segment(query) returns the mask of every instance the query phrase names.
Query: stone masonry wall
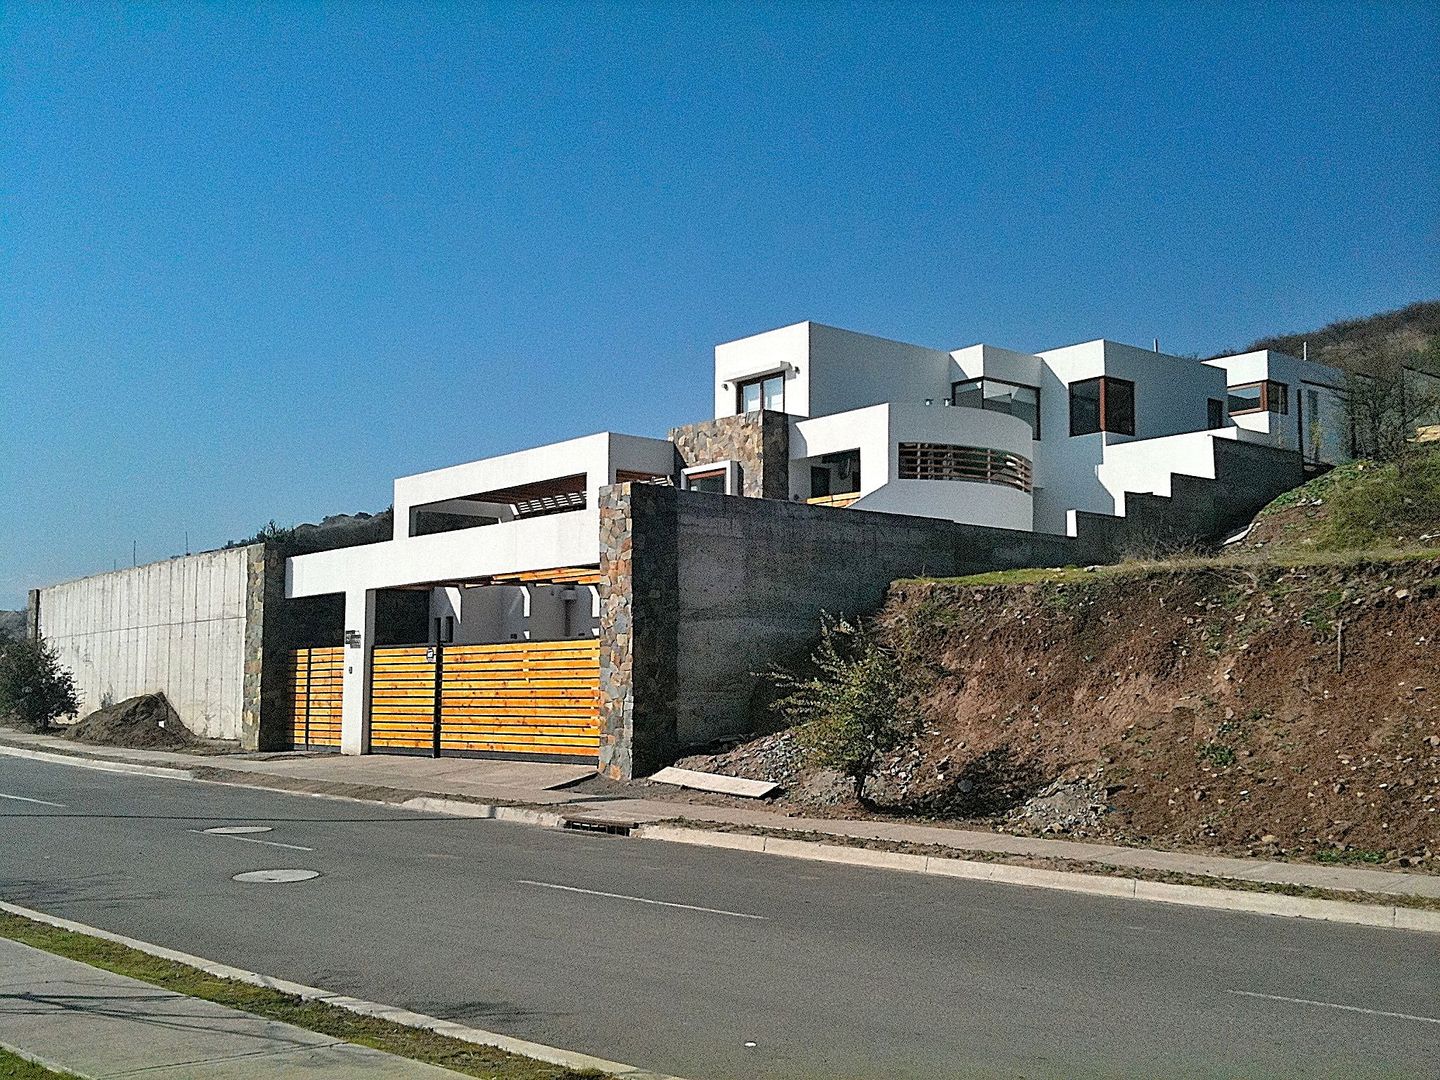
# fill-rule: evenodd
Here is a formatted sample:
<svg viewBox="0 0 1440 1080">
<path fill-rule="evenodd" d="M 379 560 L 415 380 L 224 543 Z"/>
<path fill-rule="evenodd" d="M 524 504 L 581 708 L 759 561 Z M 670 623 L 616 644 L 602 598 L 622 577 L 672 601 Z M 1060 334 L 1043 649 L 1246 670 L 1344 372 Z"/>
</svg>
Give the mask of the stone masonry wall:
<svg viewBox="0 0 1440 1080">
<path fill-rule="evenodd" d="M 789 429 L 787 417 L 781 413 L 762 411 L 701 422 L 670 430 L 669 437 L 675 446 L 683 468 L 734 459 L 740 466 L 743 495 L 753 498 L 788 499 L 789 489 Z"/>
<path fill-rule="evenodd" d="M 675 537 L 675 503 L 664 496 L 674 490 L 639 483 L 605 488 L 600 494 L 601 585 L 600 649 L 601 717 L 600 771 L 616 779 L 648 774 L 673 760 L 677 748 L 674 725 L 677 652 L 675 597 L 678 586 L 678 553 Z M 636 576 L 635 566 L 644 565 L 644 575 Z"/>
</svg>

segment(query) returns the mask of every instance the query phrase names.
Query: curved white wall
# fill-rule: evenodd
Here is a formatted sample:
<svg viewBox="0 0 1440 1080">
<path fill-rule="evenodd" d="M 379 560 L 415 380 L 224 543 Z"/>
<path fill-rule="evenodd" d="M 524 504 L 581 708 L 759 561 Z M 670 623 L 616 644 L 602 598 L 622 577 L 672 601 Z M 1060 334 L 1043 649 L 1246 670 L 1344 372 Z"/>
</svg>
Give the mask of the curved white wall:
<svg viewBox="0 0 1440 1080">
<path fill-rule="evenodd" d="M 792 497 L 804 498 L 808 491 L 803 459 L 858 448 L 861 456 L 861 497 L 849 508 L 944 518 L 964 523 L 1027 530 L 1033 525 L 1033 497 L 1030 493 L 1000 485 L 979 482 L 899 479 L 899 443 L 923 442 L 988 448 L 1021 456 L 1033 463 L 1035 454 L 1030 426 L 1024 421 L 1003 413 L 940 405 L 886 404 L 850 412 L 795 421 L 791 426 Z"/>
</svg>

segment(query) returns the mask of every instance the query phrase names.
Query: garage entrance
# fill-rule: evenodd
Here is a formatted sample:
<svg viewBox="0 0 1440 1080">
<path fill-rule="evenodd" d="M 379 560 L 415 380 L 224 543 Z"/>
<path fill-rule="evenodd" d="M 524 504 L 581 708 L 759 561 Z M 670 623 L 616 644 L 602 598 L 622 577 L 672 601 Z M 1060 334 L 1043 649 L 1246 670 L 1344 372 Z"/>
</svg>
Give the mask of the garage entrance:
<svg viewBox="0 0 1440 1080">
<path fill-rule="evenodd" d="M 598 761 L 599 741 L 599 641 L 592 639 L 506 642 L 501 644 L 376 647 L 372 663 L 370 752 L 437 756 L 466 756 L 576 762 Z"/>
</svg>

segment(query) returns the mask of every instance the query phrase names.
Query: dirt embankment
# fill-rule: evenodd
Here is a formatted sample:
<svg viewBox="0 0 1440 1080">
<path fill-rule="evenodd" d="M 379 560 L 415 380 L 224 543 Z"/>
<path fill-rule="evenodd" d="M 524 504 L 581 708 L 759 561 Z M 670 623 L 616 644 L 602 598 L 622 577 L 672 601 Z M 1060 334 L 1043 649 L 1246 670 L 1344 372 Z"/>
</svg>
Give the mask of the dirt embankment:
<svg viewBox="0 0 1440 1080">
<path fill-rule="evenodd" d="M 1318 858 L 1338 862 L 1394 862 L 1440 870 L 1440 559 L 1300 567 L 1216 566 L 1196 569 L 1067 571 L 1050 582 L 1023 584 L 899 583 L 877 623 L 924 687 L 916 702 L 924 723 L 920 741 L 888 759 L 873 790 L 883 808 L 1012 829 L 1167 846 Z M 839 790 L 798 762 L 790 737 L 782 732 L 712 759 L 714 768 L 750 775 L 784 771 L 791 805 L 842 808 Z"/>
</svg>

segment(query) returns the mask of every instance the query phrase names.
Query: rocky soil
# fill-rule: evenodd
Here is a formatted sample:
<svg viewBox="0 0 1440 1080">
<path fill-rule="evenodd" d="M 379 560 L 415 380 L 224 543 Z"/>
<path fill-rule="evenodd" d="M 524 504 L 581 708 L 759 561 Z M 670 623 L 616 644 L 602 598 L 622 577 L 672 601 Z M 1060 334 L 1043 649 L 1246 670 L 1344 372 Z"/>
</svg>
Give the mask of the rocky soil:
<svg viewBox="0 0 1440 1080">
<path fill-rule="evenodd" d="M 880 812 L 972 823 L 1017 831 L 1236 853 L 1440 869 L 1440 559 L 1284 567 L 1245 564 L 1068 572 L 1041 583 L 972 585 L 960 582 L 897 583 L 877 623 L 925 687 L 914 701 L 924 733 L 884 763 L 872 789 Z M 781 782 L 785 807 L 817 814 L 862 813 L 835 776 L 808 769 L 790 733 L 781 731 L 684 765 Z"/>
</svg>

